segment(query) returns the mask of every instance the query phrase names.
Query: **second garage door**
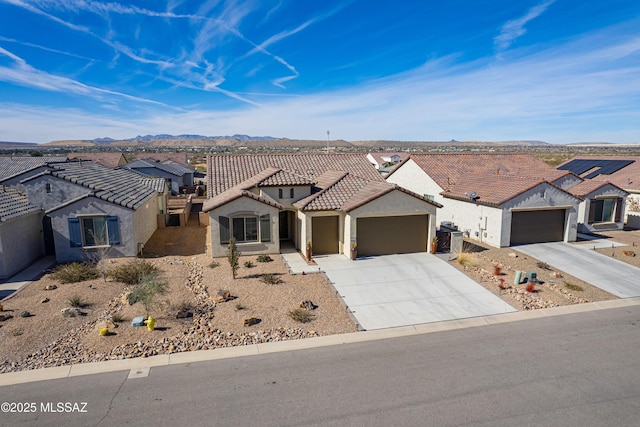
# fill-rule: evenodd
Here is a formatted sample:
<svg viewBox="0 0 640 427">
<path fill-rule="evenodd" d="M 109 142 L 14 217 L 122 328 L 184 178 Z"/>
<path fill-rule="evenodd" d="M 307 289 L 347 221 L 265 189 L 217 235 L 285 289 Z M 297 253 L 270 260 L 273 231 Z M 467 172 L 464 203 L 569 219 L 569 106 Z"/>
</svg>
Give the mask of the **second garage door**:
<svg viewBox="0 0 640 427">
<path fill-rule="evenodd" d="M 552 210 L 512 211 L 511 234 L 510 245 L 564 241 L 565 209 L 555 209 Z"/>
<path fill-rule="evenodd" d="M 428 215 L 411 215 L 407 216 L 357 218 L 357 232 L 358 256 L 382 255 L 391 254 L 421 252 L 427 251 L 428 226 Z"/>
</svg>

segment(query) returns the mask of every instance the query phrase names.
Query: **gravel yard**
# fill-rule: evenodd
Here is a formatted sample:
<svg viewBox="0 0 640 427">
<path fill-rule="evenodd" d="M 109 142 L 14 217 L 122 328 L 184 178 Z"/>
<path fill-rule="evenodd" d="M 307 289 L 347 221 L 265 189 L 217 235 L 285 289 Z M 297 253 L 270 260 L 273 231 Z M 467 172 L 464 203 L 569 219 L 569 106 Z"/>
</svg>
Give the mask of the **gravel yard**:
<svg viewBox="0 0 640 427">
<path fill-rule="evenodd" d="M 109 279 L 100 279 L 64 285 L 45 275 L 2 302 L 4 311 L 0 315 L 12 317 L 0 322 L 1 358 L 0 373 L 68 364 L 154 355 L 343 333 L 356 331 L 356 325 L 322 274 L 290 275 L 279 255 L 272 255 L 273 262 L 258 262 L 256 256 L 241 256 L 238 278 L 234 280 L 226 258 L 213 259 L 205 254 L 206 229 L 199 227 L 161 228 L 145 246 L 147 260 L 155 265 L 169 283 L 169 291 L 158 298 L 150 313 L 157 321 L 155 331 L 130 326 L 132 318 L 146 314 L 140 303 L 129 305 L 124 296 L 132 287 Z M 464 244 L 471 251 L 465 266 L 452 259 L 452 264 L 520 311 L 612 299 L 616 297 L 598 288 L 549 267 L 510 248 L 489 248 Z M 627 247 L 598 250 L 603 253 L 640 267 L 640 256 L 635 256 L 636 242 L 640 242 L 640 231 L 607 233 L 612 240 L 631 245 Z M 299 307 L 303 300 L 309 300 L 318 307 L 310 312 L 314 318 L 308 323 L 301 323 L 291 318 L 289 312 Z M 526 291 L 526 284 L 513 284 L 516 271 L 534 271 L 539 279 L 532 292 Z M 63 317 L 61 310 L 67 308 L 74 297 L 82 299 L 81 316 Z M 213 301 L 219 291 L 226 291 L 233 298 L 225 302 Z M 266 273 L 280 280 L 279 284 L 266 284 L 261 280 Z M 129 263 L 130 259 L 107 260 L 108 267 Z M 261 319 L 257 324 L 245 327 L 245 318 Z M 109 326 L 110 335 L 100 337 L 99 328 Z M 179 311 L 189 313 L 190 317 L 176 318 Z M 31 317 L 21 317 L 22 311 L 30 311 Z M 495 265 L 501 267 L 500 274 L 494 274 Z M 43 290 L 50 285 L 58 286 L 53 290 Z"/>
</svg>

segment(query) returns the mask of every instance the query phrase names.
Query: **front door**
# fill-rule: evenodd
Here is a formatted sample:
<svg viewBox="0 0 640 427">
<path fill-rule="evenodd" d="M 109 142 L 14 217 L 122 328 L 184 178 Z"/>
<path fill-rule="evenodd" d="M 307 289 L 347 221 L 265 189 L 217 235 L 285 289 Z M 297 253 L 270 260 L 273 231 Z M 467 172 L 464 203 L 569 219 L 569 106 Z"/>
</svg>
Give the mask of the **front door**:
<svg viewBox="0 0 640 427">
<path fill-rule="evenodd" d="M 289 233 L 289 212 L 287 211 L 280 211 L 279 214 L 279 239 L 282 240 L 287 240 L 290 238 Z"/>
<path fill-rule="evenodd" d="M 45 255 L 55 255 L 55 245 L 52 226 L 51 219 L 48 215 L 45 215 L 42 220 L 43 226 L 43 235 L 44 243 Z"/>
</svg>

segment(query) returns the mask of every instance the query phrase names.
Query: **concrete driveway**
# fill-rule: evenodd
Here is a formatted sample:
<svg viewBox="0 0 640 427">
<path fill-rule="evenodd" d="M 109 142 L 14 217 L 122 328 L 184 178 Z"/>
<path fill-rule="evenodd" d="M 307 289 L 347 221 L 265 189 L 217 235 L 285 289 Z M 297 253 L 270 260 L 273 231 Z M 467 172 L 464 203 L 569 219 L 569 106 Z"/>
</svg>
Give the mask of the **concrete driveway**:
<svg viewBox="0 0 640 427">
<path fill-rule="evenodd" d="M 315 256 L 314 260 L 326 274 L 363 328 L 369 330 L 496 314 L 517 311 L 505 302 L 440 258 L 426 253 L 391 255 L 363 258 L 352 262 L 341 255 Z"/>
<path fill-rule="evenodd" d="M 513 248 L 518 251 L 544 262 L 555 268 L 622 298 L 640 296 L 640 269 L 613 258 L 601 254 L 592 250 L 594 244 L 570 244 L 562 242 L 553 242 L 518 246 Z M 608 247 L 613 243 L 607 242 Z"/>
</svg>

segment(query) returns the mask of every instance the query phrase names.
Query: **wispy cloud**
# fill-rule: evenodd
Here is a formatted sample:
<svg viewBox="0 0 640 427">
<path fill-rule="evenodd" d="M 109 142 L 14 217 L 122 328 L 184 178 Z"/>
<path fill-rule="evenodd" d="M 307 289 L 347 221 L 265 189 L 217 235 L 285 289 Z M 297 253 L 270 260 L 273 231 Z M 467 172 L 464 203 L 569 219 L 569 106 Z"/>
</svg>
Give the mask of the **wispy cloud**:
<svg viewBox="0 0 640 427">
<path fill-rule="evenodd" d="M 556 0 L 546 0 L 532 8 L 523 16 L 517 19 L 509 21 L 502 26 L 500 30 L 500 34 L 494 38 L 494 47 L 499 51 L 509 48 L 514 41 L 526 33 L 525 27 L 527 23 L 536 18 L 546 11 L 548 7 L 552 5 Z"/>
</svg>

